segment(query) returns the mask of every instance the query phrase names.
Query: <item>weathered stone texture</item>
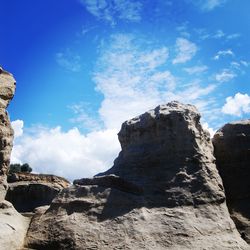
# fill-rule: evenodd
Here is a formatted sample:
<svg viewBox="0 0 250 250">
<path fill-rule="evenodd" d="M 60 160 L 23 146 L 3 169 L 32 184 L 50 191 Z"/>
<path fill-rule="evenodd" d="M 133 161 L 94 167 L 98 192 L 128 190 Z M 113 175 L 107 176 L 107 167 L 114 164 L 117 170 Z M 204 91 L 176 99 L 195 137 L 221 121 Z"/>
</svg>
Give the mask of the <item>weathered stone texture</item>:
<svg viewBox="0 0 250 250">
<path fill-rule="evenodd" d="M 238 121 L 227 124 L 217 131 L 213 138 L 213 142 L 215 149 L 215 153 L 217 161 L 217 165 L 224 184 L 227 199 L 227 203 L 232 217 L 239 231 L 244 239 L 250 244 L 250 120 L 246 120 L 242 121 Z"/>
<path fill-rule="evenodd" d="M 65 189 L 53 200 L 51 206 L 43 213 L 33 219 L 26 240 L 26 246 L 35 249 L 134 249 L 158 250 L 172 249 L 248 249 L 248 245 L 240 236 L 233 222 L 230 218 L 225 202 L 225 197 L 221 179 L 216 169 L 212 143 L 207 132 L 203 130 L 200 124 L 200 115 L 194 106 L 172 102 L 166 105 L 162 105 L 142 115 L 124 123 L 119 134 L 122 150 L 111 169 L 91 179 L 76 180 L 75 185 Z"/>
<path fill-rule="evenodd" d="M 0 202 L 5 198 L 7 188 L 6 175 L 9 166 L 10 160 L 10 156 L 12 148 L 14 134 L 6 109 L 9 103 L 13 97 L 15 90 L 15 80 L 11 74 L 5 71 L 0 67 Z"/>
</svg>

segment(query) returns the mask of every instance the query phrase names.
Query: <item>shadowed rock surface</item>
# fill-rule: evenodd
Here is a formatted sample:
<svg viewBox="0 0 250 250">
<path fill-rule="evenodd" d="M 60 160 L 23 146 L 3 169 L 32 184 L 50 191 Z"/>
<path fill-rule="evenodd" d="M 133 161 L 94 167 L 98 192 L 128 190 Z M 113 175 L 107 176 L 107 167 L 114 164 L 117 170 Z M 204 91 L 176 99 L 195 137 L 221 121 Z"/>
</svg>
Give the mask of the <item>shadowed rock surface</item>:
<svg viewBox="0 0 250 250">
<path fill-rule="evenodd" d="M 26 239 L 26 247 L 37 249 L 147 249 L 249 249 L 245 241 L 241 238 L 230 217 L 225 202 L 225 197 L 221 179 L 214 164 L 213 147 L 208 133 L 201 128 L 200 121 L 200 116 L 196 108 L 191 105 L 185 105 L 175 102 L 160 106 L 124 123 L 118 135 L 122 150 L 111 169 L 91 179 L 84 179 L 75 181 L 75 185 L 65 189 L 53 200 L 51 206 L 33 218 Z M 131 190 L 142 190 L 139 192 L 131 192 Z"/>
<path fill-rule="evenodd" d="M 50 205 L 52 201 L 59 192 L 64 188 L 69 187 L 70 183 L 65 179 L 57 176 L 51 175 L 36 174 L 26 173 L 15 173 L 8 177 L 9 187 L 6 196 L 6 200 L 10 201 L 13 204 L 17 211 L 22 212 L 32 212 L 35 208 L 46 205 Z"/>
<path fill-rule="evenodd" d="M 227 199 L 227 203 L 232 217 L 239 231 L 244 239 L 250 244 L 250 120 L 246 120 L 242 121 L 238 121 L 227 124 L 217 131 L 213 138 L 213 142 L 215 149 L 215 153 L 217 161 L 217 165 L 224 184 Z"/>
</svg>

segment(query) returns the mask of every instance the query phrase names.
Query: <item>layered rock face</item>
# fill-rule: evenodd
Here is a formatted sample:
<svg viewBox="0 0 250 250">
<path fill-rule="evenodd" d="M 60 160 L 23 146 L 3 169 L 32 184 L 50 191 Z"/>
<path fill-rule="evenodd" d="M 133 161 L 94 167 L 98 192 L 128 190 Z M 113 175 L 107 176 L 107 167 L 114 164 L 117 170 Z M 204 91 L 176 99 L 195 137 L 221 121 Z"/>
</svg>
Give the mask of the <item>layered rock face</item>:
<svg viewBox="0 0 250 250">
<path fill-rule="evenodd" d="M 8 171 L 13 140 L 13 131 L 6 109 L 10 101 L 13 97 L 15 90 L 15 81 L 12 75 L 0 68 L 0 249 L 6 250 L 13 249 L 19 249 L 23 244 L 24 240 L 29 224 L 30 220 L 20 215 L 8 201 L 4 200 L 6 194 L 7 188 L 7 179 L 6 175 Z"/>
<path fill-rule="evenodd" d="M 200 125 L 200 115 L 194 106 L 173 102 L 160 106 L 124 123 L 119 134 L 122 150 L 111 169 L 91 179 L 75 180 L 75 185 L 65 189 L 53 200 L 51 205 L 45 212 L 45 209 L 35 216 L 32 221 L 26 239 L 26 247 L 38 249 L 142 249 L 248 249 L 246 242 L 241 238 L 230 217 L 225 202 L 225 197 L 222 183 L 214 163 L 213 148 L 209 135 Z"/>
<path fill-rule="evenodd" d="M 50 205 L 51 202 L 60 191 L 64 188 L 69 187 L 70 183 L 66 179 L 52 175 L 35 174 L 27 173 L 16 173 L 8 178 L 9 186 L 6 196 L 6 200 L 10 201 L 13 204 L 17 211 L 22 212 L 32 212 L 35 208 L 46 205 Z"/>
<path fill-rule="evenodd" d="M 6 194 L 7 187 L 6 176 L 8 169 L 10 161 L 10 156 L 12 148 L 13 138 L 14 134 L 6 109 L 9 103 L 14 96 L 15 88 L 15 80 L 11 74 L 5 71 L 0 67 L 0 201 L 2 201 Z"/>
<path fill-rule="evenodd" d="M 239 231 L 244 239 L 250 244 L 250 163 L 250 120 L 245 120 L 226 124 L 214 135 L 213 141 L 217 163 L 217 166 L 224 183 L 227 200 L 231 215 Z"/>
</svg>

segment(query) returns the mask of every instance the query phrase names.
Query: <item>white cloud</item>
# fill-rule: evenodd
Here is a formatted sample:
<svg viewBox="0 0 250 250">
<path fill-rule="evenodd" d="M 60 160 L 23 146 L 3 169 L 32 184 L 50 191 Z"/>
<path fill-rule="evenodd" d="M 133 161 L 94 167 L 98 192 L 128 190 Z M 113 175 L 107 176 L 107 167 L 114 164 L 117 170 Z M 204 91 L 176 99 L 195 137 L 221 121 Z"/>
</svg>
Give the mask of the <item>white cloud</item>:
<svg viewBox="0 0 250 250">
<path fill-rule="evenodd" d="M 225 37 L 225 33 L 221 30 L 217 30 L 214 36 L 213 37 L 218 39 L 221 38 Z"/>
<path fill-rule="evenodd" d="M 14 120 L 16 121 L 12 121 L 11 124 L 12 127 L 14 131 L 14 135 L 16 139 L 17 138 L 23 135 L 23 130 L 24 122 L 21 120 Z"/>
<path fill-rule="evenodd" d="M 195 67 L 184 68 L 184 72 L 185 70 L 188 74 L 192 75 L 195 74 L 199 74 L 204 72 L 208 70 L 208 67 L 204 65 L 200 65 L 202 66 L 193 66 Z"/>
<path fill-rule="evenodd" d="M 119 128 L 122 122 L 149 109 L 162 102 L 168 101 L 164 97 L 166 92 L 174 89 L 177 81 L 170 71 L 164 69 L 164 66 L 168 60 L 168 48 L 164 47 L 148 48 L 144 48 L 147 42 L 136 39 L 131 35 L 117 34 L 112 37 L 101 53 L 96 69 L 93 80 L 95 81 L 97 90 L 101 92 L 104 96 L 104 100 L 99 111 L 101 118 L 107 128 Z"/>
<path fill-rule="evenodd" d="M 238 33 L 234 33 L 229 35 L 226 37 L 228 40 L 236 39 L 240 37 L 242 35 Z"/>
<path fill-rule="evenodd" d="M 62 52 L 56 54 L 56 61 L 58 64 L 60 66 L 64 68 L 69 71 L 75 72 L 79 72 L 81 69 L 81 62 L 80 64 L 81 59 L 79 55 L 77 55 L 73 54 L 70 50 L 66 50 L 63 54 Z"/>
<path fill-rule="evenodd" d="M 112 0 L 114 1 L 108 0 L 79 0 L 87 10 L 88 11 L 93 15 L 99 19 L 104 20 L 108 22 L 112 25 L 115 25 L 117 20 L 123 20 L 132 22 L 136 22 L 141 20 L 141 15 L 142 5 L 139 1 L 125 0 Z"/>
<path fill-rule="evenodd" d="M 227 2 L 227 0 L 191 0 L 192 3 L 198 7 L 203 11 L 211 11 L 215 9 L 217 7 L 221 6 Z"/>
<path fill-rule="evenodd" d="M 210 134 L 211 139 L 212 138 L 216 132 L 213 128 L 211 128 L 207 122 L 206 122 L 202 124 L 203 129 L 207 130 Z"/>
<path fill-rule="evenodd" d="M 226 102 L 222 108 L 222 112 L 226 114 L 237 116 L 239 116 L 239 117 L 246 113 L 250 113 L 250 96 L 247 94 L 236 93 L 234 97 L 230 96 L 226 98 Z"/>
<path fill-rule="evenodd" d="M 208 31 L 207 29 L 201 28 L 203 29 L 195 29 L 195 32 L 200 36 L 198 37 L 202 40 L 213 39 L 219 40 L 220 39 L 224 39 L 222 40 L 227 41 L 239 38 L 241 35 L 240 33 L 236 33 L 228 34 L 224 31 L 220 29 L 219 29 L 215 31 Z"/>
<path fill-rule="evenodd" d="M 232 71 L 231 71 L 228 69 L 223 69 L 221 72 L 215 75 L 215 78 L 218 82 L 223 83 L 221 82 L 226 82 L 230 81 L 236 77 L 238 75 Z"/>
<path fill-rule="evenodd" d="M 214 60 L 218 60 L 222 57 L 229 56 L 233 57 L 234 55 L 233 51 L 230 49 L 226 50 L 216 52 L 218 53 L 213 57 Z"/>
<path fill-rule="evenodd" d="M 60 127 L 57 127 L 52 129 L 39 129 L 33 134 L 25 134 L 16 141 L 13 150 L 11 158 L 11 163 L 24 162 L 28 162 L 35 172 L 59 175 L 60 176 L 64 176 L 72 180 L 76 178 L 90 177 L 111 167 L 116 156 L 120 149 L 116 133 L 116 130 L 103 130 L 91 132 L 86 135 L 81 134 L 77 128 L 70 129 L 69 131 L 63 132 Z"/>
<path fill-rule="evenodd" d="M 176 47 L 177 55 L 175 59 L 173 60 L 173 64 L 184 63 L 192 59 L 196 53 L 198 49 L 196 45 L 188 40 L 184 38 L 178 38 L 176 41 Z"/>
<path fill-rule="evenodd" d="M 250 64 L 250 63 L 243 60 L 240 61 L 240 62 L 243 66 L 248 67 Z"/>
</svg>

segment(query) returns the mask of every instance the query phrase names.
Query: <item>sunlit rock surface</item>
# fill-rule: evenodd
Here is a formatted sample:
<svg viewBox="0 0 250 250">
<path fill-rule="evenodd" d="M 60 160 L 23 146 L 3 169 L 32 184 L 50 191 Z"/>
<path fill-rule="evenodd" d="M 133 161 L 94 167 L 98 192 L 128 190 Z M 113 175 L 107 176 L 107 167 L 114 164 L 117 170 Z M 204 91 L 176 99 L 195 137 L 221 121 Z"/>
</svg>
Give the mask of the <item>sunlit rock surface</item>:
<svg viewBox="0 0 250 250">
<path fill-rule="evenodd" d="M 3 200 L 6 194 L 7 187 L 6 176 L 9 167 L 11 150 L 12 150 L 13 140 L 14 133 L 12 128 L 6 108 L 13 97 L 15 90 L 15 80 L 11 74 L 5 71 L 0 67 L 0 201 Z"/>
<path fill-rule="evenodd" d="M 10 157 L 13 141 L 13 136 L 14 134 L 6 109 L 9 103 L 13 97 L 15 90 L 15 81 L 12 75 L 0 68 L 0 250 L 20 249 L 23 245 L 25 236 L 30 222 L 29 218 L 24 217 L 15 210 L 11 203 L 5 200 L 4 199 L 6 194 L 7 188 L 7 176 L 6 176 L 9 167 Z"/>
<path fill-rule="evenodd" d="M 91 179 L 82 179 L 74 181 L 75 185 L 65 189 L 53 200 L 50 208 L 41 210 L 39 214 L 33 218 L 26 239 L 26 246 L 35 249 L 100 249 L 104 250 L 117 249 L 221 249 L 248 249 L 247 243 L 242 239 L 229 215 L 225 200 L 225 196 L 221 179 L 217 171 L 213 154 L 213 147 L 208 133 L 201 128 L 200 121 L 200 116 L 195 106 L 172 102 L 160 106 L 124 123 L 118 135 L 122 150 L 111 169 Z"/>
</svg>

